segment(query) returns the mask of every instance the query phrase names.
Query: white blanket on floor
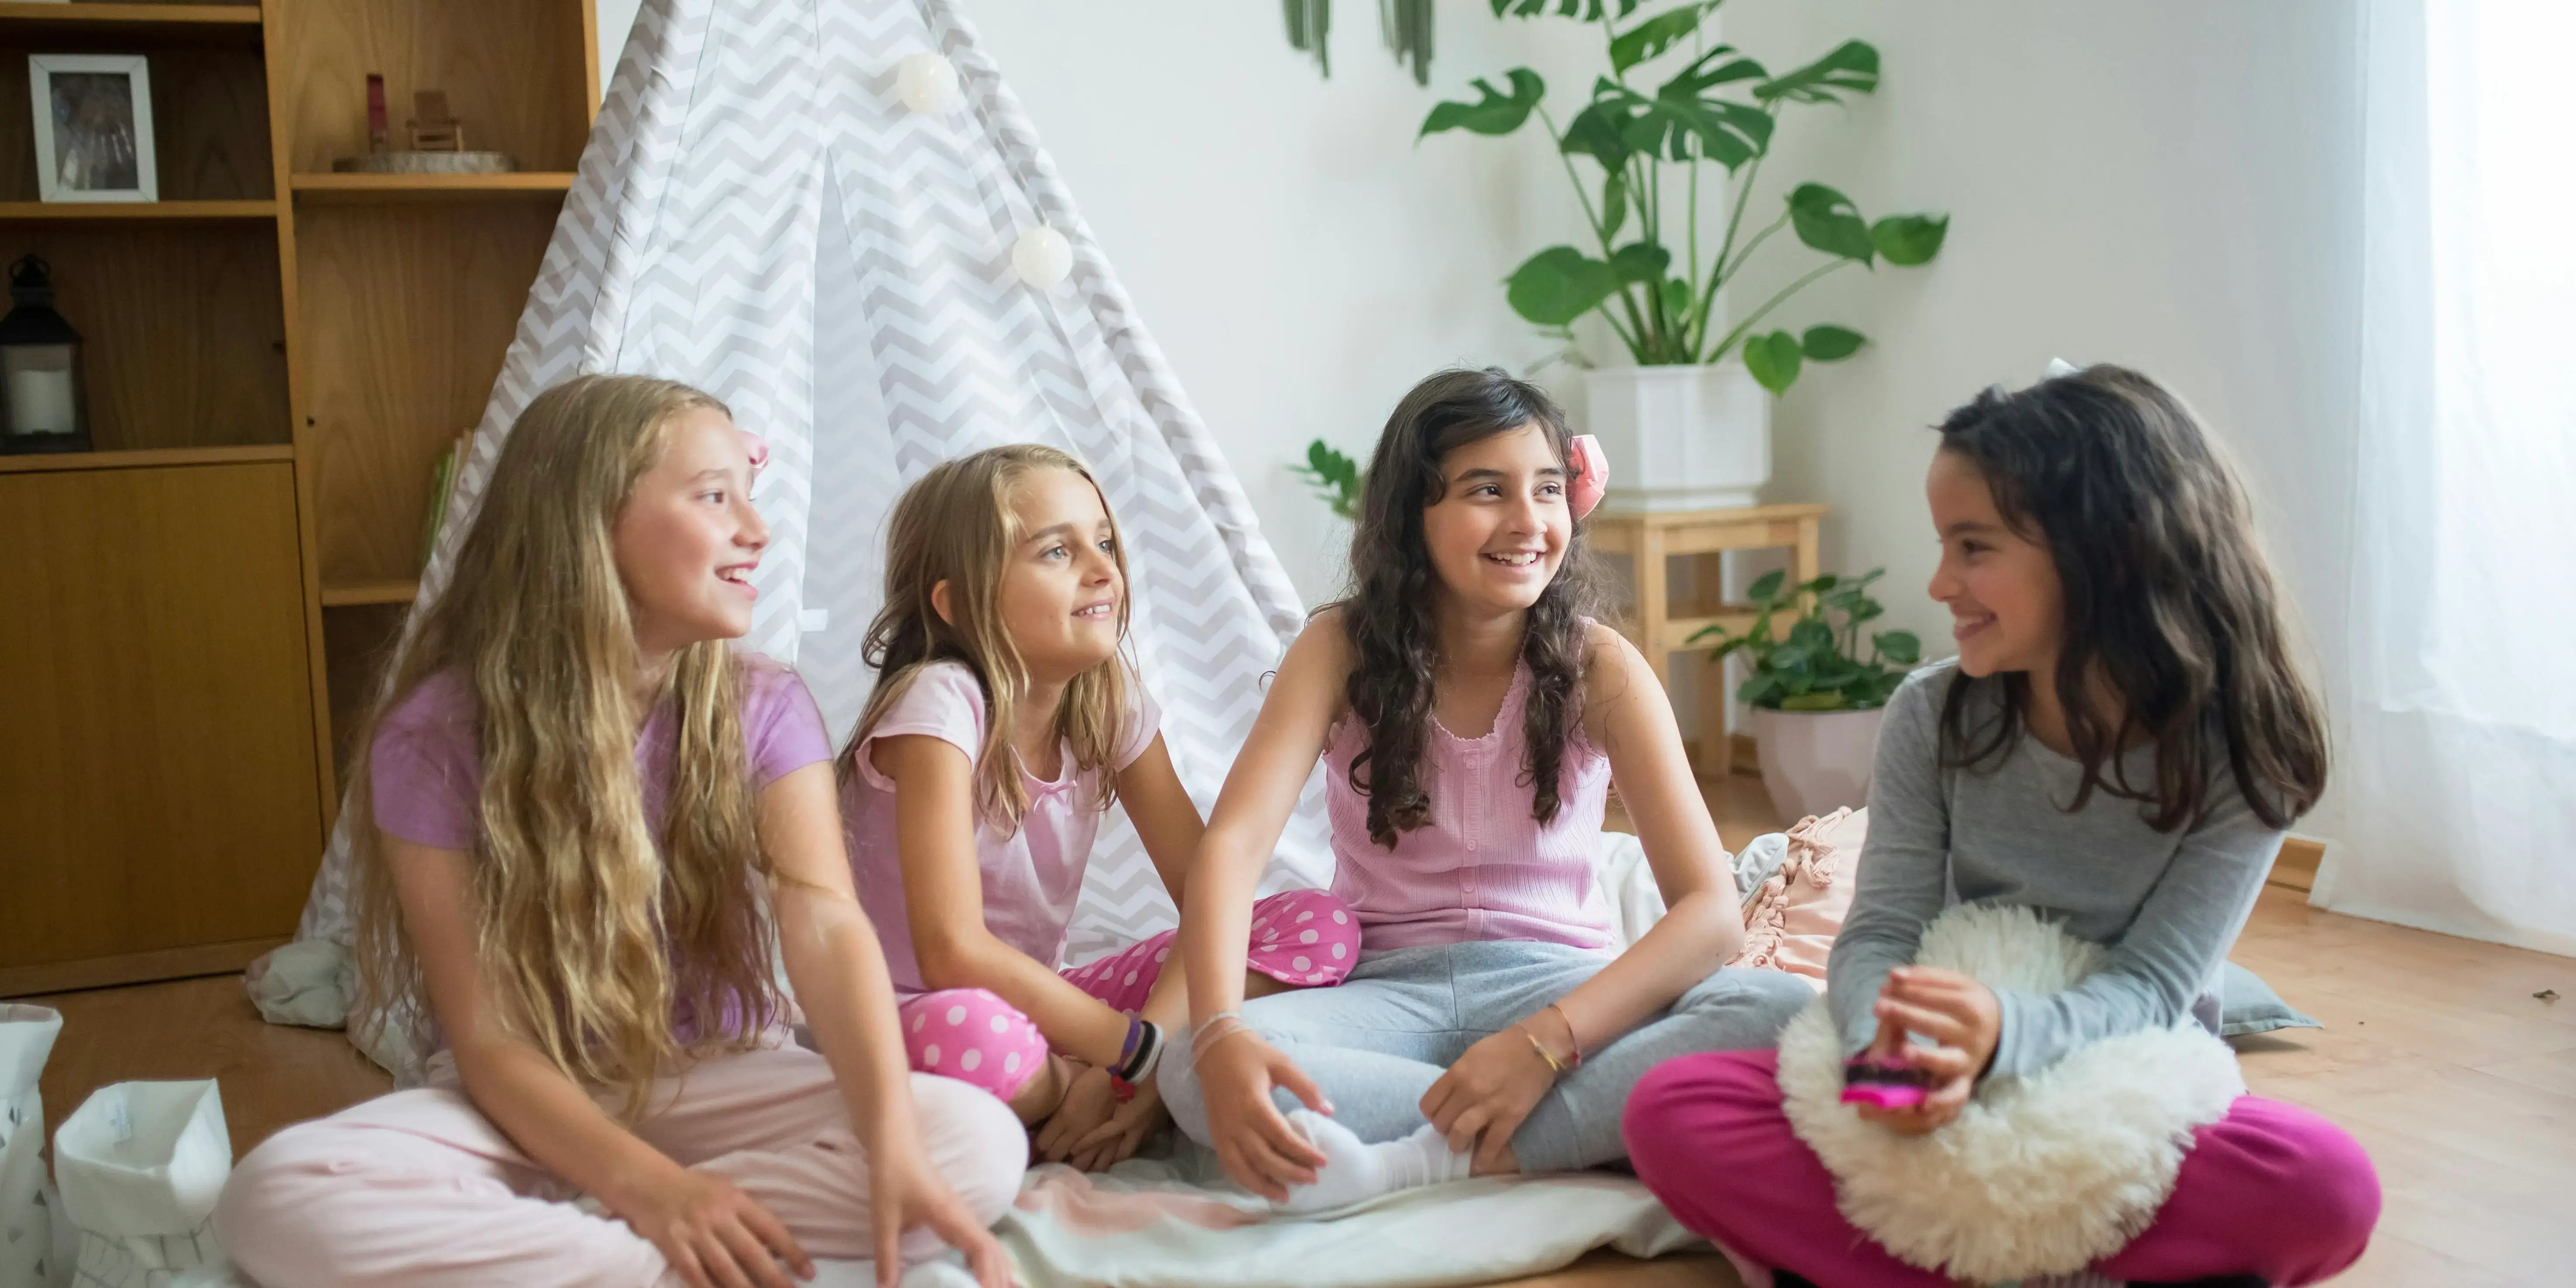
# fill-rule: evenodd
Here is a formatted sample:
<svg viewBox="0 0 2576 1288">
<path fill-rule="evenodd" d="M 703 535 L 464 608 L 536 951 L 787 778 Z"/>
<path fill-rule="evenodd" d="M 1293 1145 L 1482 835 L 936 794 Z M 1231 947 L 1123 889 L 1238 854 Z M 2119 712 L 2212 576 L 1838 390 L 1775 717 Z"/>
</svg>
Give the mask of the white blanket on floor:
<svg viewBox="0 0 2576 1288">
<path fill-rule="evenodd" d="M 1057 1164 L 1034 1168 L 999 1231 L 1029 1288 L 1406 1288 L 1483 1283 L 1547 1272 L 1600 1245 L 1645 1258 L 1700 1243 L 1637 1180 L 1608 1174 L 1474 1180 L 1404 1191 L 1317 1218 L 1272 1218 L 1267 1203 L 1228 1185 L 1201 1187 L 1171 1162 L 1134 1160 L 1090 1176 Z"/>
<path fill-rule="evenodd" d="M 1646 1258 L 1701 1244 L 1635 1179 L 1601 1173 L 1535 1178 L 1490 1178 L 1407 1190 L 1320 1217 L 1272 1219 L 1266 1203 L 1229 1185 L 1198 1186 L 1174 1163 L 1138 1159 L 1096 1175 L 1049 1163 L 1031 1170 L 1013 1210 L 997 1227 L 1026 1288 L 1430 1288 L 1518 1278 L 1560 1268 L 1599 1246 Z M 865 1261 L 821 1261 L 812 1288 L 874 1288 L 873 1266 Z M 961 1266 L 934 1261 L 906 1274 L 902 1288 L 973 1288 Z M 238 1278 L 201 1280 L 190 1288 L 256 1288 Z"/>
</svg>

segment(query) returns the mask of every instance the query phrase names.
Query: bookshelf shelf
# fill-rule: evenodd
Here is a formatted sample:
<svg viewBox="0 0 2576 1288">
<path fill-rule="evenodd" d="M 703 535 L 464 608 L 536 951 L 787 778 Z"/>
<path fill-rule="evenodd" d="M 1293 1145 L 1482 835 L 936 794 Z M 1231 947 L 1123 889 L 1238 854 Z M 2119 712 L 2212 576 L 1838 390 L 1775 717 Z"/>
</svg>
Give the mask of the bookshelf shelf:
<svg viewBox="0 0 2576 1288">
<path fill-rule="evenodd" d="M 523 200 L 541 202 L 559 201 L 569 190 L 575 176 L 566 170 L 491 174 L 428 175 L 391 175 L 340 173 L 299 173 L 292 177 L 291 186 L 297 200 L 306 205 L 374 205 Z"/>
<path fill-rule="evenodd" d="M 66 472 L 165 467 L 179 467 L 293 460 L 294 450 L 289 444 L 203 448 L 120 450 L 0 457 L 0 474 Z"/>
<path fill-rule="evenodd" d="M 375 581 L 324 586 L 321 595 L 322 607 L 339 608 L 411 603 L 418 595 L 418 581 L 411 579 L 388 579 Z"/>
<path fill-rule="evenodd" d="M 275 219 L 279 203 L 264 200 L 191 200 L 125 203 L 64 203 L 33 201 L 0 201 L 0 222 L 163 223 L 259 221 Z"/>
</svg>

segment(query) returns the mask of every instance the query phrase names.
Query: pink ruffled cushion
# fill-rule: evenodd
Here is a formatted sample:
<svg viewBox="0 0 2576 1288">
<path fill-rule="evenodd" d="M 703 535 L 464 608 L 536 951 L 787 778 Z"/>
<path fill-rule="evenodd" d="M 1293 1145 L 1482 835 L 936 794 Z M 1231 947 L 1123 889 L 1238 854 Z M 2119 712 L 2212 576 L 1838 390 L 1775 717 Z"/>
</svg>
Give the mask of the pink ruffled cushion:
<svg viewBox="0 0 2576 1288">
<path fill-rule="evenodd" d="M 1729 965 L 1765 967 L 1805 976 L 1820 992 L 1824 986 L 1828 956 L 1853 899 L 1857 868 L 1867 828 L 1867 811 L 1844 808 L 1822 817 L 1808 816 L 1787 832 L 1787 859 L 1746 899 L 1743 911 L 1747 942 Z"/>
</svg>

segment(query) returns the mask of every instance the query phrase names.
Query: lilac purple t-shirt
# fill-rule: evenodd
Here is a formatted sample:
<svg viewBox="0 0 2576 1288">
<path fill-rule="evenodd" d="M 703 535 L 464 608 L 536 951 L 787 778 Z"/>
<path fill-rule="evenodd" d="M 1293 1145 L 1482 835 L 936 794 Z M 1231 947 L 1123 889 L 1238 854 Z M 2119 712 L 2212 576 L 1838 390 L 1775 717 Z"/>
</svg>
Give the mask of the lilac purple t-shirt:
<svg viewBox="0 0 2576 1288">
<path fill-rule="evenodd" d="M 915 957 L 897 846 L 894 785 L 870 761 L 876 740 L 899 735 L 930 735 L 960 748 L 972 767 L 981 754 L 987 717 L 984 688 L 970 669 L 955 661 L 924 665 L 855 750 L 856 773 L 843 786 L 842 809 L 857 890 L 882 942 L 897 993 L 906 999 L 926 991 Z M 976 836 L 985 925 L 997 938 L 1052 969 L 1058 965 L 1100 820 L 1104 771 L 1078 772 L 1068 746 L 1057 780 L 1050 782 L 1021 770 L 1030 805 L 1018 828 L 1009 832 L 979 819 Z M 1159 732 L 1160 712 L 1140 684 L 1129 683 L 1130 700 L 1115 747 L 1113 769 L 1123 770 L 1148 749 Z"/>
<path fill-rule="evenodd" d="M 464 675 L 451 669 L 425 679 L 386 714 L 371 746 L 371 798 L 376 826 L 391 836 L 436 848 L 471 852 L 479 837 L 479 748 L 476 699 Z M 805 765 L 828 761 L 832 752 L 820 713 L 799 676 L 767 658 L 745 656 L 746 685 L 739 713 L 756 790 Z M 673 712 L 666 703 L 649 715 L 634 750 L 649 830 L 660 837 L 668 808 Z"/>
<path fill-rule="evenodd" d="M 435 848 L 471 852 L 479 841 L 479 743 L 476 726 L 477 701 L 462 673 L 450 669 L 427 678 L 385 715 L 371 748 L 370 792 L 376 827 L 390 836 Z M 803 766 L 829 761 L 832 752 L 820 713 L 800 678 L 788 668 L 757 655 L 744 655 L 746 683 L 739 714 L 756 790 Z M 659 840 L 667 817 L 674 712 L 666 702 L 649 715 L 634 750 L 649 831 Z M 701 1029 L 685 1008 L 674 1015 L 674 1036 L 687 1044 Z M 730 1032 L 739 1027 L 739 1014 L 729 1005 L 720 1029 Z M 428 1039 L 434 1049 L 446 1045 L 434 1025 Z"/>
</svg>

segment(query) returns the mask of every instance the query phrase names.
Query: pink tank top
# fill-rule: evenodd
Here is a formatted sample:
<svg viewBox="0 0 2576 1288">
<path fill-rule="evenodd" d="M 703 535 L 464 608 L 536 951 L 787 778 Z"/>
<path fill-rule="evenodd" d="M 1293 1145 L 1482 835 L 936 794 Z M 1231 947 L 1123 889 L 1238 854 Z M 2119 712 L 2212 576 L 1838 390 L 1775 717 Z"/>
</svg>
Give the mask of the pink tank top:
<svg viewBox="0 0 2576 1288">
<path fill-rule="evenodd" d="M 1331 888 L 1360 919 L 1363 951 L 1480 941 L 1538 941 L 1599 950 L 1613 944 L 1607 905 L 1596 878 L 1610 772 L 1607 759 L 1576 729 L 1563 757 L 1561 801 L 1553 822 L 1543 826 L 1531 816 L 1532 789 L 1521 781 L 1526 740 L 1521 720 L 1531 674 L 1525 663 L 1518 668 L 1491 732 L 1478 739 L 1459 738 L 1433 720 L 1422 768 L 1431 814 L 1425 826 L 1400 834 L 1393 850 L 1379 846 L 1367 833 L 1368 799 L 1350 787 L 1350 764 L 1366 744 L 1367 730 L 1357 719 L 1343 718 L 1326 749 L 1327 804 L 1337 865 Z"/>
</svg>

